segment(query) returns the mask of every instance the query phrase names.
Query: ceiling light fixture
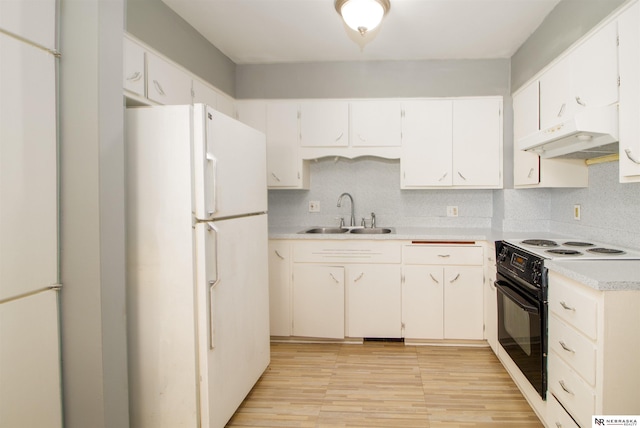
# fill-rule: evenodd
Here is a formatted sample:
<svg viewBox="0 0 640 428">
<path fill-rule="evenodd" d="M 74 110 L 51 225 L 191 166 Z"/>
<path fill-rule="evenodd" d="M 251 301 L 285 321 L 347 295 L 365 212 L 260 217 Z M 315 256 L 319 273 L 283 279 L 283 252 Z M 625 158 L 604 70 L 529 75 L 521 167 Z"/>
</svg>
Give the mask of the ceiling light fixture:
<svg viewBox="0 0 640 428">
<path fill-rule="evenodd" d="M 390 8 L 390 0 L 335 0 L 335 6 L 336 10 L 342 17 L 346 25 L 355 31 L 359 32 L 363 37 L 367 32 L 376 28 L 380 23 Z"/>
</svg>

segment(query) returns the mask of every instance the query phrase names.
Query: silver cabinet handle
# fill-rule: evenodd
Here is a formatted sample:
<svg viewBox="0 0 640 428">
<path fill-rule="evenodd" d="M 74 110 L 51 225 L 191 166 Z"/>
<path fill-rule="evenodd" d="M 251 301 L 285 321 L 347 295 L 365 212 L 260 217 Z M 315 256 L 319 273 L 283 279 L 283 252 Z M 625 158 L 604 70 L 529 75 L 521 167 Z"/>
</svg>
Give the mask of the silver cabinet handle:
<svg viewBox="0 0 640 428">
<path fill-rule="evenodd" d="M 339 284 L 339 282 L 332 273 L 329 273 L 330 277 L 335 281 L 335 283 Z"/>
<path fill-rule="evenodd" d="M 534 168 L 531 168 L 527 176 L 527 178 L 531 178 L 534 171 Z"/>
<path fill-rule="evenodd" d="M 464 177 L 458 170 L 458 175 L 465 181 L 467 180 L 466 177 Z"/>
<path fill-rule="evenodd" d="M 162 88 L 160 84 L 157 80 L 153 80 L 153 82 L 157 92 L 161 95 L 166 95 Z"/>
<path fill-rule="evenodd" d="M 278 257 L 282 260 L 286 259 L 277 251 L 279 250 L 274 250 L 275 253 L 277 257 Z"/>
<path fill-rule="evenodd" d="M 437 284 L 439 284 L 439 281 L 431 274 L 429 274 L 429 275 L 433 281 Z"/>
<path fill-rule="evenodd" d="M 354 282 L 357 282 L 363 278 L 364 274 L 364 272 L 363 272 L 356 278 L 355 278 Z"/>
<path fill-rule="evenodd" d="M 439 182 L 443 180 L 444 180 L 444 179 L 448 174 L 448 172 L 445 172 L 443 176 L 438 179 Z"/>
<path fill-rule="evenodd" d="M 575 350 L 572 349 L 566 345 L 563 341 L 559 341 L 559 343 L 564 350 L 568 352 L 573 353 L 575 354 Z"/>
<path fill-rule="evenodd" d="M 572 391 L 568 388 L 563 380 L 560 380 L 559 383 L 563 390 L 569 394 L 572 395 L 574 395 L 573 391 Z"/>
<path fill-rule="evenodd" d="M 561 301 L 560 304 L 565 310 L 574 311 L 575 311 L 575 308 L 572 307 L 567 305 L 564 301 Z"/>
<path fill-rule="evenodd" d="M 559 422 L 555 422 L 556 427 L 558 428 L 562 428 L 562 424 Z"/>
<path fill-rule="evenodd" d="M 280 182 L 281 181 L 278 176 L 274 173 L 272 171 L 271 176 L 278 182 Z"/>
<path fill-rule="evenodd" d="M 585 103 L 581 100 L 579 96 L 576 96 L 575 99 L 578 104 L 582 106 L 586 106 L 586 103 Z"/>
<path fill-rule="evenodd" d="M 566 103 L 563 103 L 557 115 L 557 117 L 561 117 L 563 116 L 566 105 Z"/>
<path fill-rule="evenodd" d="M 335 139 L 335 141 L 339 141 L 343 136 L 344 133 L 342 131 L 339 136 Z"/>
<path fill-rule="evenodd" d="M 451 283 L 453 283 L 459 279 L 460 275 L 460 273 L 458 273 L 454 278 L 449 281 Z"/>
<path fill-rule="evenodd" d="M 359 139 L 361 140 L 359 141 L 366 142 L 367 140 L 367 139 L 363 137 L 362 136 L 361 134 L 357 134 Z"/>
<path fill-rule="evenodd" d="M 438 254 L 438 257 L 441 258 L 449 258 L 450 256 L 450 254 Z"/>
<path fill-rule="evenodd" d="M 629 160 L 630 160 L 636 164 L 640 164 L 640 160 L 638 159 L 634 156 L 629 148 L 627 148 L 626 150 L 625 148 L 625 153 Z"/>
<path fill-rule="evenodd" d="M 138 71 L 136 71 L 128 77 L 125 79 L 129 81 L 135 81 L 133 82 L 140 80 L 141 76 L 142 78 L 142 73 Z"/>
</svg>

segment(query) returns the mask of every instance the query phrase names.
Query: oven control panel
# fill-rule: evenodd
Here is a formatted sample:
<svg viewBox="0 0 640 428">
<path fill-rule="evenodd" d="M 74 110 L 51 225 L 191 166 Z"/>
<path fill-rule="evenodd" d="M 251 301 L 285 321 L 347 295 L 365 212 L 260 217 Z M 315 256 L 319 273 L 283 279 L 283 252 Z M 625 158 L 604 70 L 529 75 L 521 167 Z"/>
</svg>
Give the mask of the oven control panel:
<svg viewBox="0 0 640 428">
<path fill-rule="evenodd" d="M 545 281 L 544 268 L 543 258 L 528 252 L 503 241 L 498 241 L 496 244 L 496 257 L 498 270 L 511 277 L 514 277 L 538 287 L 541 287 Z"/>
</svg>

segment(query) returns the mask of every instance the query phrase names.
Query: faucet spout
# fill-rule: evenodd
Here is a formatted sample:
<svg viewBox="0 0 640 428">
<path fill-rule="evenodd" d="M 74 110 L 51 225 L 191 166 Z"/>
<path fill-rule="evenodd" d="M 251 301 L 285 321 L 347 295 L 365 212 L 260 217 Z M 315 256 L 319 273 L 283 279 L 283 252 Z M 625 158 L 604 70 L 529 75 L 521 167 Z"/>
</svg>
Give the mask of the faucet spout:
<svg viewBox="0 0 640 428">
<path fill-rule="evenodd" d="M 350 199 L 351 207 L 350 227 L 355 227 L 354 205 L 353 197 L 348 193 L 345 192 L 340 195 L 338 199 L 337 206 L 337 207 L 341 207 L 342 199 L 346 196 Z"/>
</svg>

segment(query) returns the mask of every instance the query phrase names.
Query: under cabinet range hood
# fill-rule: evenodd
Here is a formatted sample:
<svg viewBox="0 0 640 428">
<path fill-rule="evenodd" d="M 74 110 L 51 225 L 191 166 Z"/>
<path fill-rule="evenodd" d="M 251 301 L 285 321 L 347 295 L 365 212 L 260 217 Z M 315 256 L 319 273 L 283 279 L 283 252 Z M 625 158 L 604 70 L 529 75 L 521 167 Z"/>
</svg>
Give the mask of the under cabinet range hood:
<svg viewBox="0 0 640 428">
<path fill-rule="evenodd" d="M 618 152 L 618 104 L 601 107 L 591 107 L 580 110 L 567 120 L 546 129 L 538 131 L 518 140 L 519 149 L 538 154 L 542 158 L 592 158 Z"/>
</svg>

